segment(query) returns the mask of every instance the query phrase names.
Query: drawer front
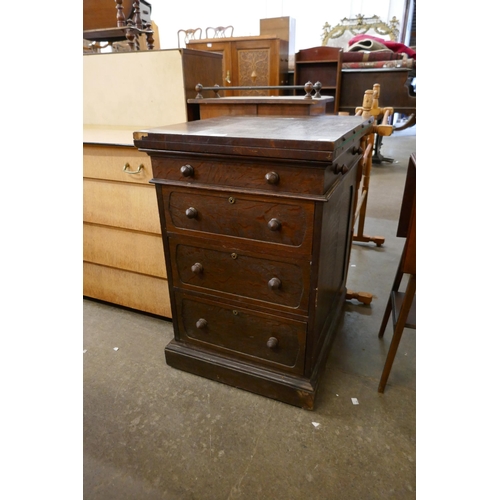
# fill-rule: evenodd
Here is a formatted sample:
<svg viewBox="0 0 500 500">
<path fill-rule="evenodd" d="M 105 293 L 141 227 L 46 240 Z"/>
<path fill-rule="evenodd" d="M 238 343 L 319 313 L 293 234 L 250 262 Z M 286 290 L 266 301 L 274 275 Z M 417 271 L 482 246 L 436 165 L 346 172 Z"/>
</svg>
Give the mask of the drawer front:
<svg viewBox="0 0 500 500">
<path fill-rule="evenodd" d="M 325 177 L 325 166 L 312 167 L 308 165 L 301 164 L 299 168 L 276 163 L 259 163 L 206 159 L 198 159 L 194 157 L 170 158 L 156 156 L 152 158 L 154 178 L 174 181 L 180 181 L 192 185 L 200 184 L 255 189 L 274 192 L 311 194 L 320 195 L 324 193 Z"/>
<path fill-rule="evenodd" d="M 343 176 L 347 173 L 345 169 L 351 169 L 357 162 L 362 156 L 362 151 L 360 148 L 360 141 L 358 140 L 347 147 L 340 155 L 336 157 L 332 164 L 331 170 L 334 176 L 333 179 L 339 176 Z"/>
<path fill-rule="evenodd" d="M 94 179 L 83 179 L 83 220 L 87 222 L 153 233 L 161 234 L 161 229 L 154 186 L 150 185 L 130 184 Z"/>
<path fill-rule="evenodd" d="M 179 336 L 182 341 L 247 361 L 277 368 L 299 374 L 303 373 L 305 346 L 305 342 L 307 323 L 283 318 L 245 309 L 235 308 L 208 300 L 204 300 L 177 293 L 176 298 L 178 310 Z"/>
<path fill-rule="evenodd" d="M 133 183 L 148 184 L 153 176 L 150 157 L 145 153 L 139 151 L 133 147 L 106 146 L 90 145 L 84 145 L 83 150 L 83 175 L 87 178 L 103 179 Z"/>
<path fill-rule="evenodd" d="M 83 262 L 83 295 L 89 297 L 138 310 L 170 318 L 172 317 L 168 283 L 166 279 L 159 278 L 85 262 Z"/>
<path fill-rule="evenodd" d="M 138 232 L 105 226 L 101 226 L 84 223 L 83 228 L 83 257 L 85 261 L 153 276 L 166 278 L 166 267 L 162 240 L 161 235 Z"/>
<path fill-rule="evenodd" d="M 171 260 L 174 264 L 173 269 L 174 276 L 173 280 L 174 286 L 190 289 L 202 289 L 211 293 L 221 293 L 228 296 L 253 299 L 261 304 L 265 301 L 271 305 L 279 305 L 300 310 L 307 314 L 311 268 L 309 259 L 284 262 L 280 256 L 272 256 L 252 253 L 247 249 L 242 251 L 237 248 L 201 247 L 197 241 L 190 242 L 184 238 L 169 237 Z"/>
<path fill-rule="evenodd" d="M 178 231 L 187 230 L 275 243 L 295 247 L 305 253 L 310 253 L 312 246 L 312 238 L 314 207 L 314 201 L 275 201 L 262 197 L 226 192 L 196 191 L 191 189 L 173 188 L 162 186 L 163 204 L 166 214 L 167 231 Z"/>
</svg>

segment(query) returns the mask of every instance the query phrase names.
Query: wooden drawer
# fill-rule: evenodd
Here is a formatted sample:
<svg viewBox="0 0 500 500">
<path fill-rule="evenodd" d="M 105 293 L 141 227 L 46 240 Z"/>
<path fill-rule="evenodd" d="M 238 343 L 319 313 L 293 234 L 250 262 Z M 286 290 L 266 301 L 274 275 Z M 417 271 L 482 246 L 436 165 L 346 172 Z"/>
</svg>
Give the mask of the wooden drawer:
<svg viewBox="0 0 500 500">
<path fill-rule="evenodd" d="M 88 145 L 83 146 L 83 174 L 85 178 L 104 179 L 125 182 L 147 184 L 153 176 L 152 174 L 151 161 L 148 155 L 139 151 L 133 147 Z M 123 168 L 128 164 L 126 170 Z"/>
<path fill-rule="evenodd" d="M 147 232 L 161 234 L 157 202 L 154 188 L 151 184 L 146 185 L 90 179 L 83 179 L 83 220 L 86 222 Z"/>
<path fill-rule="evenodd" d="M 167 279 L 149 276 L 90 263 L 84 261 L 83 268 L 83 295 L 97 299 L 170 318 L 172 317 Z"/>
<path fill-rule="evenodd" d="M 314 202 L 305 200 L 290 200 L 272 199 L 256 195 L 227 192 L 193 190 L 188 188 L 161 186 L 162 198 L 165 214 L 167 231 L 181 232 L 186 230 L 255 240 L 289 246 L 304 254 L 310 254 L 312 246 L 312 239 L 314 208 Z"/>
<path fill-rule="evenodd" d="M 303 373 L 307 323 L 288 319 L 247 309 L 228 306 L 214 301 L 191 297 L 187 295 L 176 293 L 177 315 L 179 326 L 179 337 L 181 341 L 247 361 L 299 374 Z M 274 338 L 277 344 L 273 347 L 267 345 Z"/>
<path fill-rule="evenodd" d="M 166 279 L 166 274 L 164 254 L 162 239 L 160 235 L 133 231 L 84 223 L 83 228 L 83 257 L 85 261 L 158 277 Z"/>
<path fill-rule="evenodd" d="M 255 306 L 282 306 L 307 313 L 309 297 L 311 265 L 309 259 L 284 260 L 281 254 L 274 255 L 252 252 L 248 245 L 243 249 L 236 247 L 223 247 L 217 242 L 172 236 L 169 239 L 171 260 L 174 264 L 173 269 L 173 285 L 178 287 L 218 294 L 228 299 L 243 298 L 251 299 Z"/>
<path fill-rule="evenodd" d="M 283 163 L 273 162 L 267 163 L 263 162 L 259 163 L 205 158 L 201 159 L 194 156 L 187 156 L 171 158 L 156 156 L 153 159 L 153 174 L 155 178 L 183 182 L 192 186 L 196 186 L 202 184 L 241 188 L 248 188 L 281 193 L 307 193 L 317 195 L 323 194 L 325 190 L 325 174 L 332 183 L 335 176 L 332 171 L 325 173 L 324 165 L 315 167 L 310 163 L 299 168 L 291 166 L 285 162 Z"/>
</svg>

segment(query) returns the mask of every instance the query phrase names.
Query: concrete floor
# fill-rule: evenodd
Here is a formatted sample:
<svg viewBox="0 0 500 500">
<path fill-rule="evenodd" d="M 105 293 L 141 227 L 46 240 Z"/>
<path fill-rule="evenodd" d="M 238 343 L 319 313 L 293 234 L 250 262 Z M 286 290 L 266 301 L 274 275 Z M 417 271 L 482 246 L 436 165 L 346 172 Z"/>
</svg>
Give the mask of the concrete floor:
<svg viewBox="0 0 500 500">
<path fill-rule="evenodd" d="M 383 340 L 378 340 L 377 333 L 402 250 L 403 240 L 395 236 L 409 155 L 416 150 L 416 130 L 416 126 L 383 139 L 382 153 L 396 162 L 373 165 L 365 234 L 385 237 L 385 244 L 378 248 L 372 244 L 354 244 L 347 288 L 372 293 L 374 297 L 371 306 L 346 301 L 344 321 L 337 334 L 321 383 L 315 410 L 311 412 L 170 368 L 165 364 L 164 347 L 174 335 L 170 321 L 84 299 L 84 314 L 83 471 L 84 499 L 120 499 L 217 500 L 222 499 L 275 500 L 412 499 L 416 497 L 416 353 L 415 330 L 405 330 L 385 392 L 379 395 L 377 389 L 392 333 L 390 324 Z"/>
</svg>

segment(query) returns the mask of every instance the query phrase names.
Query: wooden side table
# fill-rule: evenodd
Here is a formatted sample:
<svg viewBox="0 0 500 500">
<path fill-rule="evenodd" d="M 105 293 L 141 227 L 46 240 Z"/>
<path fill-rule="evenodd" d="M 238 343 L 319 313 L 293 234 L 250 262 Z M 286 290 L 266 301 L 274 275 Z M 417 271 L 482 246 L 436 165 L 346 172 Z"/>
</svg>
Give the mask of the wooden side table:
<svg viewBox="0 0 500 500">
<path fill-rule="evenodd" d="M 400 262 L 391 291 L 378 336 L 383 337 L 391 312 L 393 319 L 393 335 L 379 385 L 378 392 L 383 393 L 394 361 L 404 328 L 416 329 L 416 304 L 415 300 L 416 284 L 416 154 L 412 154 L 409 162 L 397 235 L 406 239 Z M 408 274 L 408 281 L 404 292 L 399 291 L 403 276 Z"/>
</svg>

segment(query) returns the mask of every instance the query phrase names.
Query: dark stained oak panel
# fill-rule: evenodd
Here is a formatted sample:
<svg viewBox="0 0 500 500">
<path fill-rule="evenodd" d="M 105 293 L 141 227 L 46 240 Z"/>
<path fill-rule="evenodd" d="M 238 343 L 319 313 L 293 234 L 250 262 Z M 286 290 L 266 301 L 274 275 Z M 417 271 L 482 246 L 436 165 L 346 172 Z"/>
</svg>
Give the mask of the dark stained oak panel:
<svg viewBox="0 0 500 500">
<path fill-rule="evenodd" d="M 230 307 L 212 302 L 193 299 L 188 297 L 177 296 L 179 305 L 180 333 L 180 339 L 186 339 L 202 347 L 206 346 L 219 352 L 250 361 L 257 359 L 268 366 L 274 366 L 301 374 L 303 370 L 303 357 L 305 346 L 306 323 L 292 320 L 285 320 L 274 315 L 264 314 L 246 309 Z"/>
<path fill-rule="evenodd" d="M 279 255 L 272 256 L 254 255 L 231 248 L 223 249 L 205 248 L 195 241 L 190 244 L 182 244 L 179 239 L 170 237 L 170 252 L 177 271 L 174 277 L 174 285 L 192 288 L 200 288 L 213 293 L 220 293 L 235 295 L 301 310 L 305 313 L 308 305 L 308 294 L 310 278 L 310 262 L 306 260 L 299 262 L 287 262 L 282 260 Z"/>
<path fill-rule="evenodd" d="M 302 247 L 304 252 L 310 252 L 312 225 L 314 210 L 314 203 L 305 201 L 288 202 L 277 200 L 268 200 L 232 192 L 201 192 L 178 188 L 170 189 L 163 186 L 164 205 L 167 211 L 167 229 L 172 231 L 186 229 L 202 232 L 269 242 L 296 247 Z"/>
</svg>

